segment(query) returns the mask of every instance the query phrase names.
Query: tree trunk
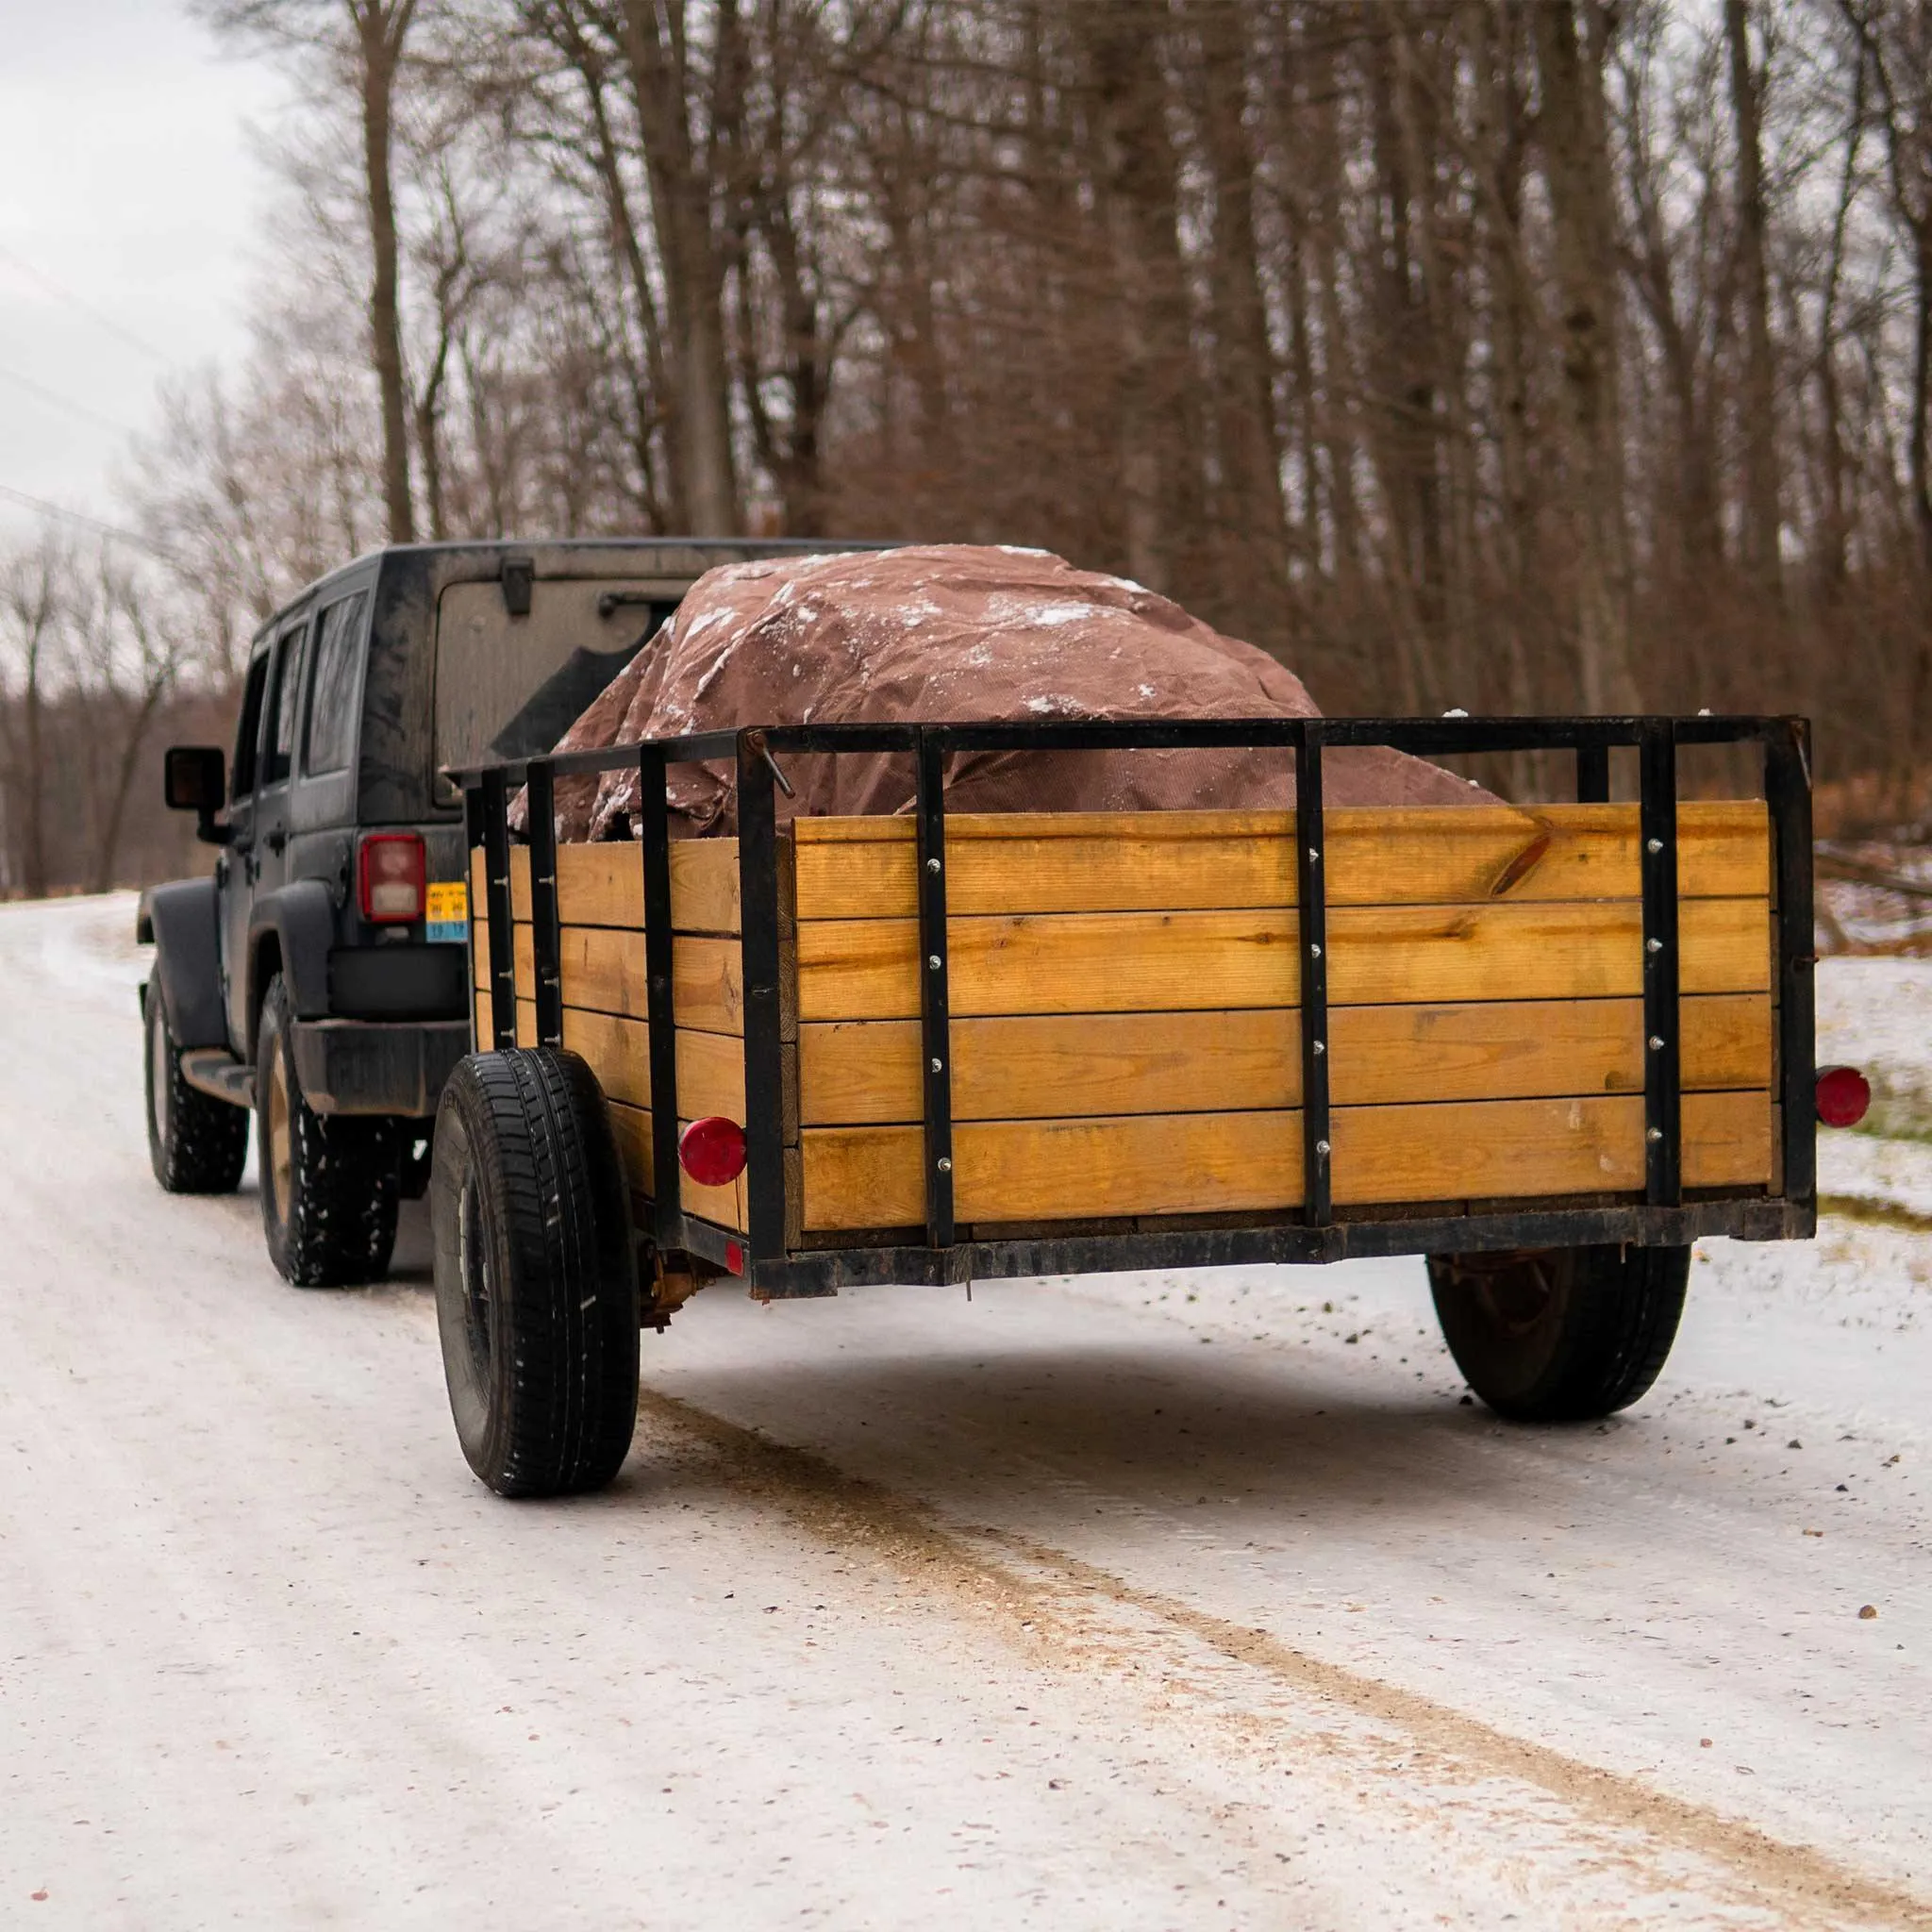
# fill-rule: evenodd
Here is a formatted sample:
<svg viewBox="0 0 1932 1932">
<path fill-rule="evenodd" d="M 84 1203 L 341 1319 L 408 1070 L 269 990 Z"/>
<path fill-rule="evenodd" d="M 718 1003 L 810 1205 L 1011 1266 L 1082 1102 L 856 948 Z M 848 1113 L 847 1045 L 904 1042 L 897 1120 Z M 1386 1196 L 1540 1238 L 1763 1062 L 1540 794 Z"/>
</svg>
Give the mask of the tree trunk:
<svg viewBox="0 0 1932 1932">
<path fill-rule="evenodd" d="M 1241 11 L 1228 0 L 1191 0 L 1190 12 L 1197 24 L 1202 69 L 1202 134 L 1212 176 L 1212 223 L 1209 267 L 1214 349 L 1212 375 L 1221 490 L 1214 532 L 1224 543 L 1223 574 L 1231 591 L 1244 586 L 1250 604 L 1266 597 L 1274 643 L 1285 642 L 1277 611 L 1286 575 L 1286 511 L 1281 480 L 1281 440 L 1275 413 L 1274 372 L 1254 212 L 1254 157 L 1244 122 L 1247 100 L 1248 57 Z"/>
<path fill-rule="evenodd" d="M 1603 72 L 1607 49 L 1603 0 L 1541 0 L 1532 9 L 1541 90 L 1541 140 L 1552 211 L 1566 440 L 1565 496 L 1572 539 L 1577 700 L 1587 711 L 1624 712 L 1638 708 L 1629 641 L 1627 541 L 1624 519 L 1616 339 L 1617 287 L 1612 205 L 1608 188 Z"/>
<path fill-rule="evenodd" d="M 1776 399 L 1770 325 L 1770 297 L 1766 245 L 1767 216 L 1761 156 L 1762 73 L 1752 70 L 1747 0 L 1725 0 L 1724 24 L 1737 154 L 1737 210 L 1739 264 L 1744 316 L 1744 366 L 1740 413 L 1743 452 L 1741 559 L 1757 589 L 1774 600 L 1779 595 L 1781 580 Z"/>
<path fill-rule="evenodd" d="M 624 0 L 625 43 L 637 104 L 670 323 L 667 406 L 691 535 L 735 535 L 741 524 L 730 426 L 729 359 L 724 309 L 724 272 L 713 207 L 724 185 L 715 175 L 716 162 L 736 137 L 734 104 L 728 95 L 695 104 L 682 0 Z M 732 64 L 725 43 L 738 31 L 734 6 L 723 0 L 715 13 L 721 75 Z M 693 107 L 708 105 L 702 142 L 692 130 Z"/>
<path fill-rule="evenodd" d="M 1128 574 L 1158 591 L 1177 592 L 1176 566 L 1194 553 L 1195 457 L 1185 416 L 1190 377 L 1187 291 L 1177 226 L 1174 158 L 1167 122 L 1167 85 L 1159 56 L 1168 11 L 1163 0 L 1110 0 L 1106 7 L 1077 6 L 1071 16 L 1082 37 L 1091 76 L 1097 137 L 1098 194 L 1112 250 L 1113 295 L 1120 335 L 1119 439 Z"/>
<path fill-rule="evenodd" d="M 1529 400 L 1527 360 L 1532 332 L 1526 311 L 1534 293 L 1524 287 L 1520 241 L 1524 154 L 1521 101 L 1517 79 L 1518 29 L 1505 0 L 1476 0 L 1468 36 L 1477 78 L 1480 154 L 1493 192 L 1481 207 L 1481 226 L 1494 358 L 1494 430 L 1501 499 L 1497 523 L 1494 597 L 1502 612 L 1508 709 L 1526 714 L 1537 707 L 1524 629 L 1527 572 L 1535 547 L 1529 458 Z M 1526 765 L 1516 776 L 1526 784 L 1532 774 Z"/>
<path fill-rule="evenodd" d="M 390 541 L 407 544 L 416 540 L 408 448 L 408 416 L 400 322 L 399 251 L 391 166 L 393 99 L 396 69 L 417 0 L 348 0 L 361 58 L 363 158 L 373 264 L 370 313 L 374 364 L 379 390 L 384 442 L 384 492 Z"/>
</svg>

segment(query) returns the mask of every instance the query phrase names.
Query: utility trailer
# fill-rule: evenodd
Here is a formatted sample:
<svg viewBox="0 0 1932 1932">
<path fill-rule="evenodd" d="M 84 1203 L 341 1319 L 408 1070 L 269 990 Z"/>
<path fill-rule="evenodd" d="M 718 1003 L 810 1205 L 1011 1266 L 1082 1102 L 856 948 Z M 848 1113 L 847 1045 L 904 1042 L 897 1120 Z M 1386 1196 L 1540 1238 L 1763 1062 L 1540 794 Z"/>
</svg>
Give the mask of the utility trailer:
<svg viewBox="0 0 1932 1932">
<path fill-rule="evenodd" d="M 1702 716 L 768 725 L 466 770 L 475 1046 L 442 1097 L 431 1187 L 437 1298 L 454 1415 L 471 1466 L 501 1494 L 559 1494 L 609 1481 L 632 1440 L 640 1324 L 659 1328 L 697 1288 L 728 1276 L 765 1299 L 830 1295 L 849 1284 L 957 1285 L 982 1278 L 1424 1255 L 1444 1335 L 1470 1385 L 1498 1412 L 1531 1422 L 1593 1418 L 1638 1399 L 1660 1370 L 1678 1323 L 1693 1240 L 1809 1238 L 1816 1223 L 1810 773 L 1805 720 Z M 957 754 L 1278 748 L 1282 810 L 950 814 L 942 776 Z M 1574 803 L 1324 808 L 1324 750 L 1361 744 L 1420 754 L 1535 753 L 1575 773 Z M 904 816 L 779 818 L 793 760 L 882 752 L 904 756 L 911 808 Z M 558 846 L 552 802 L 558 778 L 635 767 L 641 780 L 639 840 Z M 670 839 L 665 774 L 682 760 L 734 773 L 738 838 Z M 1757 748 L 1762 796 L 1679 800 L 1679 752 L 1705 745 Z M 1635 772 L 1636 802 L 1611 803 L 1612 754 Z M 525 789 L 527 841 L 512 841 L 510 806 Z"/>
</svg>

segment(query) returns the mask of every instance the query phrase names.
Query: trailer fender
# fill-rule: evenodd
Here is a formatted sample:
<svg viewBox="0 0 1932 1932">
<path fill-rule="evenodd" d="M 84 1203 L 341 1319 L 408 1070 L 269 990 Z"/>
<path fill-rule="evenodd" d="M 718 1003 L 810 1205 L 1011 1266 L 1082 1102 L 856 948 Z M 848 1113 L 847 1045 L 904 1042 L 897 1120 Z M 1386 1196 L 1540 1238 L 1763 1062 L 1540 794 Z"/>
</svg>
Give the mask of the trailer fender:
<svg viewBox="0 0 1932 1932">
<path fill-rule="evenodd" d="M 324 1018 L 329 1014 L 329 953 L 335 942 L 335 907 L 329 885 L 321 879 L 300 879 L 258 899 L 252 911 L 249 935 L 250 1012 L 258 1012 L 271 974 L 277 970 L 284 976 L 298 1019 Z"/>
<path fill-rule="evenodd" d="M 156 946 L 150 984 L 158 984 L 170 1032 L 180 1048 L 228 1047 L 229 1041 L 221 980 L 216 888 L 212 877 L 175 882 L 154 887 L 142 895 L 137 915 L 137 940 Z"/>
</svg>

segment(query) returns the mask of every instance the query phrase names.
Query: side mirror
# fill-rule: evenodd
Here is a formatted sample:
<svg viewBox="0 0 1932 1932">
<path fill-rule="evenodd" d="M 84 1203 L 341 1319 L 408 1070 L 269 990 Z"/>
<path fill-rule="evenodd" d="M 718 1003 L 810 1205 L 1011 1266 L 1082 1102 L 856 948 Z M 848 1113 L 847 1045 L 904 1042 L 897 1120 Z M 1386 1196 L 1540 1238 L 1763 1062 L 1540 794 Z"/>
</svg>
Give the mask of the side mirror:
<svg viewBox="0 0 1932 1932">
<path fill-rule="evenodd" d="M 204 842 L 225 844 L 229 839 L 228 827 L 216 824 L 214 815 L 225 801 L 225 766 L 224 751 L 217 747 L 177 746 L 168 748 L 164 757 L 164 791 L 167 808 L 177 810 L 193 810 L 198 816 L 196 837 Z"/>
</svg>

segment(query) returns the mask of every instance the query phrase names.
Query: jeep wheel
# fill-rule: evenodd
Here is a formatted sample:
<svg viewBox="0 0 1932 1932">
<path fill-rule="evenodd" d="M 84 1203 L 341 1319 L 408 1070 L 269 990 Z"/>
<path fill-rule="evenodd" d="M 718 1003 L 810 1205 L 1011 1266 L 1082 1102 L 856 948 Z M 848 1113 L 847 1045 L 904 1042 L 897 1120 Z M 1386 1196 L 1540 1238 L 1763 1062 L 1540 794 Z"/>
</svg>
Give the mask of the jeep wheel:
<svg viewBox="0 0 1932 1932">
<path fill-rule="evenodd" d="M 249 1118 L 246 1108 L 218 1100 L 190 1086 L 181 1074 L 179 1051 L 167 1022 L 158 977 L 145 988 L 142 1002 L 145 1040 L 146 1118 L 151 1164 L 157 1181 L 167 1192 L 206 1194 L 232 1192 L 240 1184 L 246 1158 Z"/>
<path fill-rule="evenodd" d="M 475 1473 L 501 1496 L 540 1497 L 591 1491 L 610 1482 L 624 1462 L 635 1428 L 639 1361 L 639 1291 L 626 1187 L 599 1085 L 582 1058 L 562 1051 L 511 1049 L 471 1056 L 459 1064 L 443 1090 L 435 1135 L 430 1200 L 437 1307 L 451 1408 L 463 1453 Z"/>
<path fill-rule="evenodd" d="M 279 974 L 269 982 L 258 1034 L 256 1118 L 262 1215 L 270 1256 L 287 1281 L 303 1288 L 375 1281 L 387 1272 L 397 1228 L 399 1153 L 395 1123 L 385 1116 L 320 1116 L 306 1103 L 295 1070 L 291 1031 L 293 1006 Z"/>
<path fill-rule="evenodd" d="M 1514 1421 L 1547 1422 L 1595 1420 L 1636 1402 L 1655 1382 L 1673 1344 L 1686 1294 L 1690 1250 L 1687 1247 L 1610 1246 L 1429 1257 L 1426 1265 L 1443 1337 L 1471 1389 L 1492 1410 Z"/>
</svg>

